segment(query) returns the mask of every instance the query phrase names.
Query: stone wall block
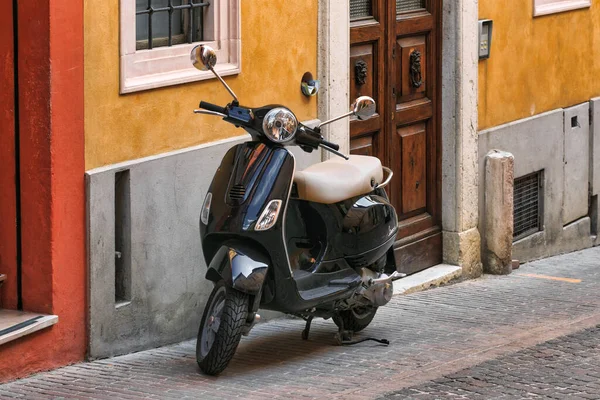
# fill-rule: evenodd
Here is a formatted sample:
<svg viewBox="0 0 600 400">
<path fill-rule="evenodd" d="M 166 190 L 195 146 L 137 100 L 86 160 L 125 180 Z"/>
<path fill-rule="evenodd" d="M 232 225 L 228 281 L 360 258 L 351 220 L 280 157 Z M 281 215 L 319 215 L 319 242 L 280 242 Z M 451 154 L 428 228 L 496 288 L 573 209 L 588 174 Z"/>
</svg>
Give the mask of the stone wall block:
<svg viewBox="0 0 600 400">
<path fill-rule="evenodd" d="M 513 196 L 514 176 L 514 156 L 510 153 L 493 149 L 486 155 L 485 164 L 485 219 L 484 224 L 485 246 L 483 254 L 484 272 L 492 274 L 508 274 L 512 272 L 513 212 L 514 202 Z"/>
<path fill-rule="evenodd" d="M 459 233 L 453 232 L 443 231 L 443 262 L 447 264 L 458 265 L 462 268 L 462 274 L 463 278 L 468 279 L 480 277 L 482 275 L 481 250 L 481 240 L 478 228 L 473 228 Z"/>
</svg>

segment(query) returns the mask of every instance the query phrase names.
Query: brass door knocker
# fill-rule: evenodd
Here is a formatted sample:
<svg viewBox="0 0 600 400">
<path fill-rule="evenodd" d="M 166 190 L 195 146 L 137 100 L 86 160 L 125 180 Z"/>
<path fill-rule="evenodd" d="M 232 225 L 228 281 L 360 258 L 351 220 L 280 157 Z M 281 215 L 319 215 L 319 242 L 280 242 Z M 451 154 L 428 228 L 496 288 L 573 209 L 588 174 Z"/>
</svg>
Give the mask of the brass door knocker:
<svg viewBox="0 0 600 400">
<path fill-rule="evenodd" d="M 416 51 L 411 52 L 409 59 L 410 67 L 410 75 L 411 85 L 415 88 L 421 87 L 423 83 L 422 79 L 421 64 L 421 54 L 418 50 L 414 50 Z"/>
<path fill-rule="evenodd" d="M 368 70 L 368 68 L 367 64 L 364 60 L 358 59 L 360 60 L 357 60 L 354 67 L 355 69 L 355 81 L 357 85 L 363 85 L 367 82 L 366 81 Z"/>
</svg>

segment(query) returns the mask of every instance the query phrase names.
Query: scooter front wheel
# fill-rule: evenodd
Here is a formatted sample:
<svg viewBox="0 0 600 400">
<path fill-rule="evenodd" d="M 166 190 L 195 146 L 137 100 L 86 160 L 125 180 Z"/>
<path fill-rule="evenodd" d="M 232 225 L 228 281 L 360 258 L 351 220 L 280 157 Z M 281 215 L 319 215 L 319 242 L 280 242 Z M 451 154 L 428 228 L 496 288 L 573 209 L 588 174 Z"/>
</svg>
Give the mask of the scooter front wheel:
<svg viewBox="0 0 600 400">
<path fill-rule="evenodd" d="M 242 336 L 242 329 L 246 322 L 248 310 L 249 299 L 248 295 L 227 287 L 223 281 L 218 281 L 213 289 L 205 308 L 199 330 L 196 348 L 196 359 L 201 370 L 208 375 L 217 375 L 225 369 L 233 357 Z"/>
</svg>

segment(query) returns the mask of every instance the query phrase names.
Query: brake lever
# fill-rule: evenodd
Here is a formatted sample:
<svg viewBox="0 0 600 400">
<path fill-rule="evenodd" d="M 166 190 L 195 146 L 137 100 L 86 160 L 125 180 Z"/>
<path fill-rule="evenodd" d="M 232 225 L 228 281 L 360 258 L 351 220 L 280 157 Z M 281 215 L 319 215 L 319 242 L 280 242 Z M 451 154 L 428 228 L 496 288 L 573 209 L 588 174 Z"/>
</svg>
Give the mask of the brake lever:
<svg viewBox="0 0 600 400">
<path fill-rule="evenodd" d="M 332 153 L 345 159 L 345 160 L 349 160 L 349 157 L 340 152 L 333 149 L 323 144 L 318 145 L 323 148 L 323 149 Z"/>
<path fill-rule="evenodd" d="M 224 118 L 228 116 L 227 115 L 217 112 L 208 110 L 196 109 L 193 112 L 196 114 L 204 114 L 208 115 L 219 116 Z"/>
</svg>

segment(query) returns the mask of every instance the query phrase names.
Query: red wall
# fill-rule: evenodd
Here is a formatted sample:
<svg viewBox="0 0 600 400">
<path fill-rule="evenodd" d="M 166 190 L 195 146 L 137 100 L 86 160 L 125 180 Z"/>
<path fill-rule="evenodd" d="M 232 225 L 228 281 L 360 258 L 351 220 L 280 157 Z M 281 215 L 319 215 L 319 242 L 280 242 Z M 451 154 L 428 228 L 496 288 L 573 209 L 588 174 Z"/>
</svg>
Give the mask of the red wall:
<svg viewBox="0 0 600 400">
<path fill-rule="evenodd" d="M 17 308 L 17 274 L 16 213 L 15 168 L 14 85 L 14 57 L 12 1 L 4 1 L 0 7 L 0 81 L 2 85 L 0 92 L 0 273 L 7 274 L 7 279 L 0 290 L 2 307 L 13 309 Z"/>
<path fill-rule="evenodd" d="M 41 370 L 53 368 L 84 359 L 86 345 L 86 278 L 83 107 L 83 0 L 18 0 L 18 39 L 20 150 L 22 273 L 22 297 L 24 310 L 56 314 L 60 321 L 50 328 L 0 346 L 0 381 L 5 381 Z"/>
</svg>

